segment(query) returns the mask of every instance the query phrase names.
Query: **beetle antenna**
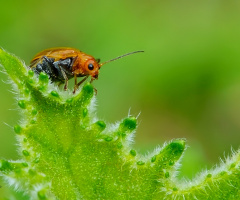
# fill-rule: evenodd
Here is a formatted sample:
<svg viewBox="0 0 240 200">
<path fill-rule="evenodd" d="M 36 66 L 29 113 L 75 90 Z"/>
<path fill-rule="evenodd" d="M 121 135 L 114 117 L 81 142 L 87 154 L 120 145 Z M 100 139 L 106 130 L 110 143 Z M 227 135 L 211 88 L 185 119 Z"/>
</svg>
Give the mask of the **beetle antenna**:
<svg viewBox="0 0 240 200">
<path fill-rule="evenodd" d="M 145 52 L 143 51 L 139 50 L 141 51 L 136 51 L 132 52 L 122 55 L 110 60 L 104 62 L 99 65 L 99 67 L 100 67 L 105 64 L 116 60 L 129 55 L 142 52 Z"/>
</svg>

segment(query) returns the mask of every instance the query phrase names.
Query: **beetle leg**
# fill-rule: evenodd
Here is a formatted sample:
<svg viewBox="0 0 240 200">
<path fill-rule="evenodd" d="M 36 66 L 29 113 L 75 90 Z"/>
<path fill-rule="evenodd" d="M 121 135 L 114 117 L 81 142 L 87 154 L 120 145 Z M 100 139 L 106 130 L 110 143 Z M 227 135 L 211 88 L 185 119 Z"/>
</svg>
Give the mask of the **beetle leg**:
<svg viewBox="0 0 240 200">
<path fill-rule="evenodd" d="M 65 92 L 68 88 L 68 79 L 65 79 L 65 83 L 64 88 Z"/>
<path fill-rule="evenodd" d="M 97 95 L 97 89 L 94 87 L 95 94 Z M 93 76 L 90 81 L 90 83 L 92 83 L 94 79 Z"/>
<path fill-rule="evenodd" d="M 74 75 L 75 80 L 75 84 L 73 94 L 75 94 L 75 93 L 78 88 L 88 77 L 88 75 L 82 79 L 78 84 L 77 81 L 77 77 L 78 76 Z"/>
<path fill-rule="evenodd" d="M 73 94 L 75 94 L 75 93 L 77 89 L 77 76 L 78 75 L 74 74 L 74 81 L 75 81 Z"/>
<path fill-rule="evenodd" d="M 63 70 L 61 66 L 59 66 L 60 69 L 63 76 L 65 80 L 64 90 L 66 91 L 68 87 L 68 78 L 66 74 Z"/>
<path fill-rule="evenodd" d="M 79 87 L 88 77 L 88 75 L 82 79 L 78 84 L 77 82 L 77 87 Z"/>
<path fill-rule="evenodd" d="M 95 78 L 91 77 L 90 83 L 92 83 L 94 79 Z"/>
</svg>

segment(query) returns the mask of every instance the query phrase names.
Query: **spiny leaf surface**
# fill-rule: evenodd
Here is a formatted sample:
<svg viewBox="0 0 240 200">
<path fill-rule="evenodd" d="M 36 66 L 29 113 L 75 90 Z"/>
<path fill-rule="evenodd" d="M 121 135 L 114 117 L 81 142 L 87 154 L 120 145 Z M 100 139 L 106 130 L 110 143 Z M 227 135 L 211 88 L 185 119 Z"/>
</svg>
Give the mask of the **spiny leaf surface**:
<svg viewBox="0 0 240 200">
<path fill-rule="evenodd" d="M 20 123 L 15 125 L 13 129 L 16 134 L 18 144 L 19 160 L 15 161 L 0 160 L 0 174 L 7 180 L 9 184 L 22 191 L 32 199 L 151 199 L 239 199 L 240 172 L 239 167 L 239 152 L 236 153 L 218 168 L 204 172 L 191 182 L 178 181 L 176 177 L 178 165 L 185 148 L 185 140 L 181 139 L 173 140 L 145 156 L 138 153 L 131 145 L 132 137 L 137 126 L 136 117 L 130 116 L 114 125 L 109 124 L 97 119 L 94 109 L 95 94 L 93 86 L 87 82 L 74 96 L 71 92 L 64 92 L 52 84 L 46 74 L 41 73 L 38 77 L 18 59 L 0 48 L 0 63 L 12 81 L 19 93 L 17 103 L 24 116 Z"/>
</svg>

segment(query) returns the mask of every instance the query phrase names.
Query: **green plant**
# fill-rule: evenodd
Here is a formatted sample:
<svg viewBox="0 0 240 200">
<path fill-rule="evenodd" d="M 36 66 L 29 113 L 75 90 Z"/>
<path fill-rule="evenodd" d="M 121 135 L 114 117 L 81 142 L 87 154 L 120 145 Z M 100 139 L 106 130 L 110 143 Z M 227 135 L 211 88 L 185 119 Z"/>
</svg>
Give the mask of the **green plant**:
<svg viewBox="0 0 240 200">
<path fill-rule="evenodd" d="M 62 92 L 50 82 L 47 75 L 42 73 L 37 78 L 32 71 L 27 69 L 19 59 L 1 49 L 0 54 L 0 63 L 6 72 L 13 81 L 19 91 L 18 104 L 24 117 L 20 123 L 14 127 L 19 147 L 19 161 L 0 160 L 0 173 L 9 185 L 13 185 L 15 189 L 22 191 L 31 199 L 184 199 L 239 199 L 240 172 L 239 165 L 240 156 L 239 151 L 235 153 L 218 167 L 201 173 L 198 178 L 190 182 L 177 180 L 177 171 L 185 146 L 185 140 L 177 139 L 165 144 L 161 148 L 157 148 L 146 156 L 141 155 L 131 147 L 132 137 L 137 126 L 136 117 L 130 116 L 114 125 L 107 125 L 102 121 L 97 119 L 94 110 L 94 101 L 95 97 L 93 87 L 87 82 L 75 96 L 70 92 Z"/>
</svg>

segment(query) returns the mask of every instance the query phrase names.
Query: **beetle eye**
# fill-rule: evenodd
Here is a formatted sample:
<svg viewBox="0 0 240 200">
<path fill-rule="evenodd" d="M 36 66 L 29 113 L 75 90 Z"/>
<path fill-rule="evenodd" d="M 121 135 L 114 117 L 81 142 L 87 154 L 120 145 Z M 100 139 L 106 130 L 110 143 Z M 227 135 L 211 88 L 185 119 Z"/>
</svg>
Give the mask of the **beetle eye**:
<svg viewBox="0 0 240 200">
<path fill-rule="evenodd" d="M 89 70 L 93 70 L 94 68 L 93 64 L 89 64 L 88 67 Z"/>
</svg>

